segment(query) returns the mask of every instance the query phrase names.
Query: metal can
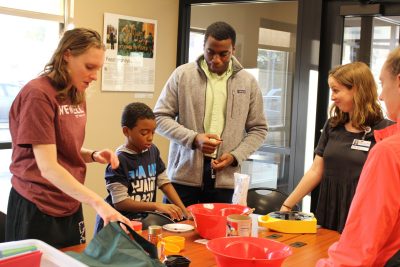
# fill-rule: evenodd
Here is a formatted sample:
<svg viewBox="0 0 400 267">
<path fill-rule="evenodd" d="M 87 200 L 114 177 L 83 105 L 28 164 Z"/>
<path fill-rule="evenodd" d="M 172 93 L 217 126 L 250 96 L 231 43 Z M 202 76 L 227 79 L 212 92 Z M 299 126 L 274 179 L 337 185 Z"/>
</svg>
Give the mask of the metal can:
<svg viewBox="0 0 400 267">
<path fill-rule="evenodd" d="M 252 230 L 252 220 L 250 216 L 236 214 L 232 214 L 227 216 L 227 227 L 226 236 L 251 236 Z"/>
<path fill-rule="evenodd" d="M 149 241 L 155 245 L 157 246 L 158 242 L 162 240 L 162 227 L 158 225 L 152 225 L 148 227 L 148 241 Z"/>
</svg>

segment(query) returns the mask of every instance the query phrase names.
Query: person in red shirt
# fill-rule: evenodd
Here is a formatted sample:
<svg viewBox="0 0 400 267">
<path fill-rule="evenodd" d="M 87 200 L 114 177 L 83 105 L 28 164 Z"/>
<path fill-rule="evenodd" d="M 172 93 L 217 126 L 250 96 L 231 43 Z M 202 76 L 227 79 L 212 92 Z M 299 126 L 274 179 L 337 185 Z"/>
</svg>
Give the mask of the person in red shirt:
<svg viewBox="0 0 400 267">
<path fill-rule="evenodd" d="M 375 138 L 378 142 L 371 151 L 363 168 L 358 185 L 341 238 L 329 248 L 329 258 L 318 260 L 317 267 L 330 266 L 372 266 L 376 267 L 383 266 L 400 266 L 399 256 L 400 246 L 400 200 L 399 196 L 400 188 L 400 63 L 400 46 L 390 53 L 382 68 L 380 75 L 380 80 L 382 84 L 382 91 L 379 97 L 386 104 L 388 118 L 398 123 L 381 130 L 375 131 Z"/>
<path fill-rule="evenodd" d="M 129 223 L 127 219 L 109 205 L 99 196 L 83 185 L 86 173 L 86 164 L 95 161 L 103 164 L 110 163 L 115 169 L 119 164 L 117 156 L 109 149 L 98 151 L 83 148 L 86 122 L 86 112 L 85 91 L 91 82 L 97 79 L 97 73 L 104 63 L 105 49 L 99 34 L 93 30 L 78 28 L 65 32 L 49 63 L 45 66 L 43 74 L 27 83 L 16 97 L 10 110 L 9 121 L 13 149 L 10 170 L 12 174 L 12 187 L 9 199 L 6 224 L 6 241 L 11 241 L 31 238 L 38 239 L 58 248 L 85 243 L 85 230 L 81 202 L 92 206 L 105 222 L 118 221 Z"/>
</svg>

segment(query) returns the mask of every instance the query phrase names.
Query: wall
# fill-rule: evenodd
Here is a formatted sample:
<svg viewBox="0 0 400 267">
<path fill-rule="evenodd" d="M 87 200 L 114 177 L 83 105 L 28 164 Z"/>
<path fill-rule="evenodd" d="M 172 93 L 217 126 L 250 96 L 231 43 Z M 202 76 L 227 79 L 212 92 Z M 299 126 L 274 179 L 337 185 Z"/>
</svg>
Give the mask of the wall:
<svg viewBox="0 0 400 267">
<path fill-rule="evenodd" d="M 74 13 L 74 23 L 76 27 L 88 27 L 103 33 L 103 17 L 105 12 L 141 18 L 145 18 L 157 20 L 157 32 L 155 80 L 155 90 L 153 98 L 136 98 L 132 92 L 101 92 L 101 76 L 98 77 L 98 81 L 89 88 L 87 101 L 88 105 L 88 121 L 86 131 L 85 147 L 95 149 L 109 148 L 114 150 L 125 141 L 120 126 L 120 117 L 123 107 L 130 102 L 138 101 L 143 102 L 153 108 L 164 84 L 175 67 L 176 55 L 179 0 L 165 0 L 161 1 L 153 0 L 75 0 Z M 93 163 L 88 165 L 87 179 L 85 184 L 100 195 L 106 197 L 104 174 L 105 165 Z M 95 211 L 90 207 L 84 204 L 84 214 L 88 241 L 92 238 L 95 218 Z M 168 140 L 156 135 L 154 142 L 160 149 L 163 160 L 167 163 Z"/>
<path fill-rule="evenodd" d="M 237 33 L 236 54 L 245 68 L 253 68 L 257 67 L 257 56 L 258 32 L 261 18 L 297 25 L 297 16 L 298 4 L 296 0 L 292 2 L 275 2 L 255 4 L 235 4 L 211 5 L 197 6 L 193 5 L 191 9 L 191 27 L 205 30 L 210 23 L 223 20 L 232 25 L 235 29 Z"/>
</svg>

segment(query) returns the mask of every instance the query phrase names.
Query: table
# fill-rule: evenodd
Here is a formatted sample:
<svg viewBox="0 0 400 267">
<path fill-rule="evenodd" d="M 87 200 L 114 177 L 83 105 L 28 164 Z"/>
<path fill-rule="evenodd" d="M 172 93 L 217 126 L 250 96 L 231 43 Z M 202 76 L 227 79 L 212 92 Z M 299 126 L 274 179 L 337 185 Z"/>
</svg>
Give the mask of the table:
<svg viewBox="0 0 400 267">
<path fill-rule="evenodd" d="M 305 267 L 312 266 L 314 267 L 318 259 L 328 257 L 328 249 L 331 244 L 339 240 L 340 236 L 338 232 L 326 229 L 322 228 L 318 229 L 316 234 L 302 234 L 296 237 L 291 238 L 282 242 L 291 246 L 294 255 L 287 258 L 284 262 L 282 266 L 289 267 L 296 266 L 300 266 Z M 306 244 L 300 247 L 295 247 L 291 244 L 299 244 L 299 242 Z"/>
<path fill-rule="evenodd" d="M 326 257 L 328 248 L 331 244 L 339 239 L 340 235 L 338 232 L 325 229 L 318 229 L 317 234 L 287 234 L 268 231 L 267 238 L 275 237 L 274 240 L 290 245 L 296 242 L 302 242 L 306 244 L 300 248 L 292 247 L 293 254 L 285 260 L 282 266 L 285 267 L 301 266 L 303 267 L 314 266 L 318 259 Z M 191 260 L 190 267 L 217 267 L 216 262 L 212 253 L 207 249 L 205 245 L 194 242 L 196 240 L 201 238 L 194 229 L 194 231 L 182 233 L 178 233 L 163 231 L 163 236 L 178 235 L 186 237 L 185 248 L 180 254 Z M 65 248 L 61 251 L 70 251 L 81 252 L 85 249 L 86 245 L 84 244 Z M 194 225 L 193 221 L 186 221 L 182 223 Z M 143 231 L 142 235 L 147 237 L 147 231 Z"/>
</svg>

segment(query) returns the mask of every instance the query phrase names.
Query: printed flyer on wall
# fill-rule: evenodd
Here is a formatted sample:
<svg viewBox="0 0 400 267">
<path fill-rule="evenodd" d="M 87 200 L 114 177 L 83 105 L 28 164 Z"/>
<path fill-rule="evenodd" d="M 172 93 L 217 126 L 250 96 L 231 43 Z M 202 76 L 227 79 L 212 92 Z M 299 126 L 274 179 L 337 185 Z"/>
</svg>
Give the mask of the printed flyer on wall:
<svg viewBox="0 0 400 267">
<path fill-rule="evenodd" d="M 106 55 L 104 65 L 102 71 L 102 91 L 124 91 L 154 93 L 156 49 L 157 25 L 157 21 L 153 20 L 126 16 L 108 13 L 104 13 L 104 33 L 103 37 L 106 47 Z"/>
</svg>

